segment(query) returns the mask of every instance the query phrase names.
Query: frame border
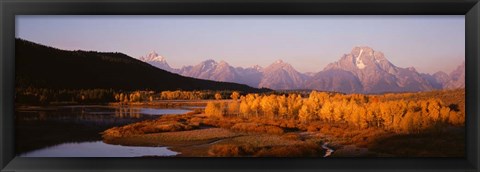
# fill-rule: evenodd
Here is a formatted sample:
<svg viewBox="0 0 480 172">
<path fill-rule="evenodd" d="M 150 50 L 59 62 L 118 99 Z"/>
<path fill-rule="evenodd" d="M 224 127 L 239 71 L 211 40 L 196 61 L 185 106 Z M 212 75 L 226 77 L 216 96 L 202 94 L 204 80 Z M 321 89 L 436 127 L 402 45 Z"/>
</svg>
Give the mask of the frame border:
<svg viewBox="0 0 480 172">
<path fill-rule="evenodd" d="M 351 0 L 279 0 L 274 2 L 267 0 L 248 0 L 244 1 L 236 0 L 225 1 L 217 0 L 143 0 L 138 1 L 128 0 L 107 0 L 102 1 L 80 0 L 0 0 L 1 19 L 0 24 L 1 29 L 0 36 L 1 40 L 0 53 L 0 91 L 0 171 L 125 171 L 150 171 L 154 170 L 163 171 L 248 171 L 316 171 L 320 170 L 331 171 L 349 171 L 353 170 L 374 171 L 479 171 L 479 157 L 480 153 L 478 133 L 480 128 L 478 116 L 480 95 L 478 91 L 479 84 L 480 26 L 480 5 L 479 0 L 366 0 L 359 1 Z M 392 158 L 385 159 L 371 158 L 329 158 L 325 159 L 305 158 L 28 158 L 14 157 L 14 84 L 15 62 L 14 53 L 15 23 L 15 15 L 126 15 L 275 15 L 465 15 L 466 24 L 465 28 L 466 52 L 466 143 L 466 158 Z"/>
</svg>

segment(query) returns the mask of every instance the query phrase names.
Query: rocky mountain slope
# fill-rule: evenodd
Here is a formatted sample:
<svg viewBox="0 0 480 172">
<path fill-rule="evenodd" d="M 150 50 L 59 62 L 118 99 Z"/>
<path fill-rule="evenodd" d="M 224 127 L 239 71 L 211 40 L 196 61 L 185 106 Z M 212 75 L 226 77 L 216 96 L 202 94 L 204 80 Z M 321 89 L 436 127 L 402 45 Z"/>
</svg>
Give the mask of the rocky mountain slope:
<svg viewBox="0 0 480 172">
<path fill-rule="evenodd" d="M 329 64 L 322 70 L 318 72 L 300 73 L 290 64 L 279 60 L 264 68 L 257 65 L 246 68 L 232 66 L 224 61 L 217 62 L 213 60 L 207 60 L 193 66 L 185 66 L 179 69 L 174 69 L 169 66 L 164 57 L 160 57 L 155 53 L 139 59 L 165 70 L 173 72 L 185 76 L 209 80 L 240 83 L 259 88 L 263 87 L 278 90 L 310 89 L 328 91 L 335 91 L 349 93 L 374 93 L 397 92 L 410 92 L 425 91 L 439 89 L 451 89 L 460 88 L 465 86 L 465 67 L 464 63 L 455 70 L 449 74 L 441 71 L 431 74 L 420 73 L 413 67 L 399 67 L 391 63 L 383 53 L 366 46 L 359 46 L 352 49 L 350 53 L 342 55 L 339 60 Z"/>
</svg>

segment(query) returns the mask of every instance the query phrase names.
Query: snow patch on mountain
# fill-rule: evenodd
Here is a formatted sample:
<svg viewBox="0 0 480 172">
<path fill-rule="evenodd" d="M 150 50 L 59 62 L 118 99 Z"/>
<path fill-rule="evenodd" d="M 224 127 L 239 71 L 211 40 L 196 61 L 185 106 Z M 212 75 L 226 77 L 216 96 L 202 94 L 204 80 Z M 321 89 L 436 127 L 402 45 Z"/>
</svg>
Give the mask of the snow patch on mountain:
<svg viewBox="0 0 480 172">
<path fill-rule="evenodd" d="M 175 74 L 176 70 L 172 68 L 171 68 L 164 57 L 158 54 L 154 51 L 151 51 L 150 53 L 145 56 L 143 56 L 139 58 L 138 59 L 151 65 L 156 67 L 170 72 L 174 72 Z"/>
<path fill-rule="evenodd" d="M 331 63 L 324 68 L 324 70 L 307 81 L 306 85 L 308 89 L 312 89 L 332 91 L 336 91 L 341 90 L 342 92 L 353 93 L 373 93 L 396 92 L 426 91 L 433 89 L 430 83 L 425 80 L 417 71 L 412 68 L 404 68 L 398 67 L 389 62 L 381 52 L 377 52 L 371 48 L 363 46 L 365 47 L 354 47 L 350 54 L 345 54 L 338 61 Z"/>
<path fill-rule="evenodd" d="M 197 65 L 191 66 L 185 66 L 180 69 L 174 69 L 169 66 L 166 59 L 153 51 L 146 56 L 139 59 L 161 69 L 189 77 L 218 81 L 239 83 L 259 88 L 264 87 L 279 90 L 310 89 L 329 91 L 338 91 L 348 93 L 370 93 L 424 91 L 436 89 L 451 89 L 465 87 L 465 68 L 463 64 L 456 70 L 450 74 L 439 72 L 433 75 L 418 73 L 414 67 L 403 68 L 395 66 L 385 57 L 383 53 L 366 46 L 354 47 L 349 54 L 344 54 L 338 61 L 328 64 L 322 71 L 315 73 L 300 73 L 289 64 L 281 60 L 276 60 L 270 65 L 264 68 L 258 65 L 244 68 L 230 66 L 227 62 L 223 61 L 217 62 L 211 59 L 204 61 Z"/>
<path fill-rule="evenodd" d="M 364 69 L 366 66 L 361 59 L 362 53 L 363 55 L 363 49 L 361 49 L 359 54 L 356 58 L 356 64 L 357 68 L 362 69 Z"/>
</svg>

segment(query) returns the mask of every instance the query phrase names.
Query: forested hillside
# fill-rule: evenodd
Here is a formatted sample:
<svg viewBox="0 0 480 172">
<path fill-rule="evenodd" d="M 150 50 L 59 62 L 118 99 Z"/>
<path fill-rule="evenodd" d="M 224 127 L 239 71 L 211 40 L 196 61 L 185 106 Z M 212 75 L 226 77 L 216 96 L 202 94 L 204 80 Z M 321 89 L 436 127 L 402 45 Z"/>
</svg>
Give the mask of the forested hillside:
<svg viewBox="0 0 480 172">
<path fill-rule="evenodd" d="M 112 53 L 108 53 L 88 51 L 67 51 L 41 45 L 21 39 L 16 39 L 15 44 L 15 58 L 16 62 L 15 66 L 16 84 L 16 88 L 25 88 L 29 87 L 53 89 L 109 89 L 133 91 L 134 90 L 153 90 L 157 91 L 170 90 L 235 90 L 247 92 L 260 92 L 265 90 L 253 88 L 242 84 L 210 81 L 186 77 L 175 74 L 159 69 L 141 61 L 118 52 Z"/>
</svg>

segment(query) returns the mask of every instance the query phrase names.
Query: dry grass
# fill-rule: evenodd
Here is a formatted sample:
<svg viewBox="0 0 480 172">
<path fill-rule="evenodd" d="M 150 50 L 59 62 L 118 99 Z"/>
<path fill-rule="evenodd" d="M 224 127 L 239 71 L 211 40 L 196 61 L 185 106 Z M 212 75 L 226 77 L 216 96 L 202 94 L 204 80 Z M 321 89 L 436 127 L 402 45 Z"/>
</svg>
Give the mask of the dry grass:
<svg viewBox="0 0 480 172">
<path fill-rule="evenodd" d="M 246 135 L 233 138 L 226 140 L 225 139 L 222 143 L 238 144 L 239 145 L 249 144 L 254 146 L 257 147 L 261 147 L 282 146 L 289 145 L 300 144 L 304 142 L 300 140 L 289 140 L 282 137 L 283 136 L 264 134 L 248 134 L 250 135 Z"/>
<path fill-rule="evenodd" d="M 266 148 L 262 149 L 255 154 L 255 156 L 264 157 L 322 157 L 325 153 L 325 152 L 318 143 L 306 142 L 305 143 L 292 145 L 277 146 L 269 148 Z"/>
<path fill-rule="evenodd" d="M 370 156 L 457 156 L 462 155 L 465 151 L 463 142 L 465 138 L 456 135 L 464 135 L 464 131 L 456 134 L 436 135 L 429 131 L 422 134 L 410 134 L 404 135 L 372 127 L 365 129 L 350 126 L 346 123 L 331 123 L 319 121 L 308 122 L 304 123 L 294 119 L 268 119 L 256 117 L 249 118 L 228 116 L 215 118 L 206 116 L 197 111 L 186 115 L 180 115 L 164 116 L 156 120 L 152 120 L 109 129 L 104 132 L 104 140 L 114 144 L 153 146 L 173 146 L 172 149 L 182 152 L 182 156 L 214 156 L 225 157 L 248 156 L 289 157 L 323 156 L 325 151 L 321 147 L 321 143 L 328 141 L 330 147 L 338 151 L 334 152 L 333 156 L 341 157 Z M 199 129 L 206 127 L 217 127 L 219 128 Z M 391 98 L 396 98 L 394 94 Z"/>
<path fill-rule="evenodd" d="M 162 116 L 158 119 L 154 120 L 148 120 L 127 125 L 119 127 L 113 127 L 101 133 L 104 138 L 108 138 L 125 137 L 139 135 L 152 133 L 156 133 L 178 131 L 183 131 L 195 129 L 199 127 L 201 123 L 194 123 L 190 121 L 194 115 L 194 113 L 183 115 L 166 115 Z"/>
<path fill-rule="evenodd" d="M 165 132 L 178 131 L 190 130 L 194 128 L 194 126 L 188 125 L 178 122 L 173 122 L 149 123 L 145 122 L 143 123 L 137 123 L 130 125 L 119 127 L 115 127 L 107 130 L 102 133 L 104 138 L 105 137 L 125 137 L 144 134 L 153 133 Z"/>
<path fill-rule="evenodd" d="M 310 140 L 308 141 L 301 141 L 299 134 L 291 134 L 279 136 L 277 135 L 258 134 L 254 135 L 249 135 L 232 138 L 224 140 L 222 142 L 212 146 L 210 148 L 208 151 L 208 156 L 225 157 L 252 156 L 263 157 L 306 157 L 313 156 L 320 157 L 324 155 L 325 151 L 321 148 L 321 144 Z M 292 136 L 295 136 L 295 139 L 292 139 Z"/>
<path fill-rule="evenodd" d="M 215 118 L 207 118 L 203 120 L 202 123 L 206 125 L 218 127 L 223 128 L 230 128 L 234 125 L 236 121 L 234 120 L 230 120 Z"/>
<path fill-rule="evenodd" d="M 337 139 L 335 144 L 356 144 L 364 147 L 371 143 L 372 139 L 382 134 L 378 129 L 359 130 L 336 124 L 332 125 L 318 122 L 306 124 L 300 124 L 289 122 L 283 123 L 276 121 L 271 121 L 266 124 L 259 120 L 253 120 L 256 122 L 245 122 L 247 119 L 235 118 L 208 118 L 200 114 L 190 114 L 188 115 L 180 115 L 164 116 L 156 120 L 145 121 L 120 127 L 115 127 L 104 132 L 104 141 L 108 143 L 127 145 L 152 146 L 173 146 L 174 150 L 182 151 L 182 156 L 194 155 L 197 156 L 219 156 L 223 157 L 248 156 L 272 156 L 276 157 L 319 156 L 324 152 L 320 145 L 326 139 L 326 135 Z M 308 130 L 310 134 L 305 135 L 298 132 L 286 132 L 280 125 L 288 126 L 291 130 L 294 124 L 297 130 Z M 199 126 L 213 126 L 222 128 L 197 129 Z M 209 143 L 219 140 L 219 142 L 211 145 Z"/>
<path fill-rule="evenodd" d="M 297 133 L 288 133 L 283 135 L 282 134 L 282 138 L 287 139 L 285 140 L 300 141 L 304 139 Z"/>
<path fill-rule="evenodd" d="M 332 156 L 333 157 L 364 157 L 373 156 L 375 155 L 366 148 L 360 148 L 354 145 L 348 145 L 344 146 L 340 149 L 336 150 Z"/>
<path fill-rule="evenodd" d="M 104 141 L 113 144 L 148 146 L 172 146 L 173 150 L 182 152 L 181 156 L 214 156 L 225 157 L 248 156 L 289 157 L 323 156 L 324 151 L 319 144 L 325 141 L 330 142 L 329 147 L 339 151 L 332 154 L 337 157 L 400 156 L 410 157 L 421 156 L 463 156 L 464 149 L 463 138 L 451 134 L 446 136 L 428 134 L 416 135 L 400 135 L 377 128 L 360 129 L 343 124 L 333 124 L 318 122 L 302 124 L 295 124 L 296 128 L 289 132 L 283 128 L 275 121 L 267 123 L 249 122 L 245 119 L 237 118 L 208 118 L 200 114 L 178 115 L 166 116 L 156 120 L 151 120 L 110 129 L 104 132 Z M 213 126 L 218 128 L 198 129 L 200 126 Z M 448 136 L 449 140 L 441 139 Z"/>
<path fill-rule="evenodd" d="M 218 157 L 230 157 L 249 156 L 257 151 L 257 150 L 254 146 L 246 144 L 246 145 L 226 144 L 218 144 L 210 147 L 211 148 L 207 151 L 209 156 Z"/>
<path fill-rule="evenodd" d="M 391 135 L 387 137 L 379 138 L 372 142 L 368 146 L 369 150 L 395 155 L 397 157 L 465 157 L 465 129 L 458 127 L 460 128 L 450 128 L 444 132 L 438 133 L 408 134 L 410 135 Z"/>
<path fill-rule="evenodd" d="M 138 135 L 126 137 L 104 139 L 105 142 L 113 144 L 129 145 L 134 146 L 181 146 L 190 145 L 203 144 L 226 138 L 235 137 L 241 135 L 240 133 L 236 133 L 225 129 L 217 128 L 211 128 L 207 129 L 202 129 L 186 131 L 170 132 L 159 133 Z"/>
<path fill-rule="evenodd" d="M 258 123 L 237 123 L 231 127 L 231 129 L 236 131 L 251 132 L 263 133 L 274 134 L 283 134 L 284 132 L 285 131 L 281 128 L 276 126 L 260 124 Z"/>
</svg>

